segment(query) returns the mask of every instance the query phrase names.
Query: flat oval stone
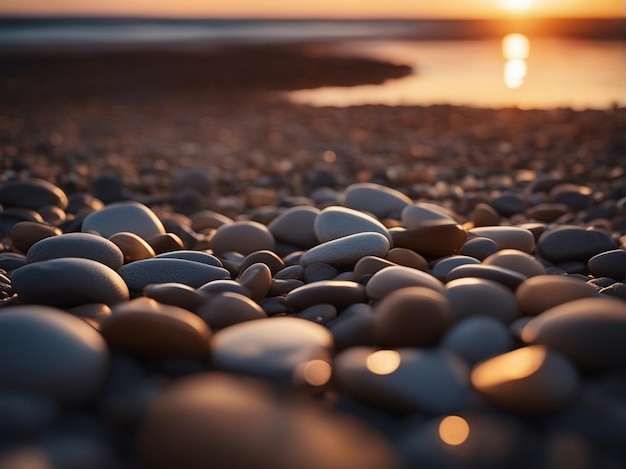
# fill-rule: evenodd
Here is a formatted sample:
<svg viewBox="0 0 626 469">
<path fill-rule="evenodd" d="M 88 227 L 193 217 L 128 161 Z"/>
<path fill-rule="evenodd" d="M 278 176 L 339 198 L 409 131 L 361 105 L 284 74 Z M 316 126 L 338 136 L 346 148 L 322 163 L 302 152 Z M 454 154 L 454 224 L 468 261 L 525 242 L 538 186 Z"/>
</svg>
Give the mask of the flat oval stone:
<svg viewBox="0 0 626 469">
<path fill-rule="evenodd" d="M 90 259 L 101 263 L 115 270 L 122 266 L 124 262 L 124 255 L 117 245 L 107 239 L 100 236 L 88 233 L 67 233 L 60 236 L 48 237 L 32 245 L 27 254 L 26 259 L 28 264 L 39 262 L 52 259 L 67 258 L 79 258 Z"/>
<path fill-rule="evenodd" d="M 153 211 L 149 207 L 137 202 L 131 201 L 129 202 L 120 202 L 111 204 L 98 211 L 95 211 L 86 216 L 82 224 L 81 232 L 95 232 L 106 238 L 108 238 L 117 233 L 124 232 L 130 232 L 135 234 L 146 240 L 165 233 L 163 224 Z"/>
<path fill-rule="evenodd" d="M 217 228 L 211 240 L 211 247 L 216 254 L 232 251 L 237 252 L 245 256 L 259 250 L 269 250 L 273 251 L 276 243 L 274 237 L 268 228 L 263 224 L 253 221 L 236 221 L 229 224 L 225 224 Z"/>
<path fill-rule="evenodd" d="M 224 292 L 215 295 L 206 301 L 201 306 L 197 308 L 196 313 L 199 316 L 215 331 L 243 322 L 258 319 L 266 318 L 267 314 L 257 303 L 246 296 L 235 292 Z"/>
<path fill-rule="evenodd" d="M 118 273 L 126 283 L 130 291 L 139 292 L 149 284 L 168 283 L 180 283 L 197 288 L 212 280 L 229 279 L 230 275 L 226 269 L 219 267 L 198 262 L 180 259 L 166 258 L 152 258 L 127 264 L 118 269 Z"/>
<path fill-rule="evenodd" d="M 516 300 L 521 314 L 531 316 L 536 316 L 551 308 L 577 299 L 598 297 L 598 291 L 595 287 L 575 278 L 559 275 L 542 275 L 527 279 L 518 288 L 515 293 Z"/>
<path fill-rule="evenodd" d="M 338 267 L 344 267 L 353 266 L 360 259 L 365 256 L 371 256 L 384 257 L 390 249 L 390 244 L 388 239 L 379 233 L 369 232 L 364 232 L 346 236 L 320 244 L 310 249 L 304 253 L 300 259 L 300 264 L 305 267 L 315 262 L 323 262 Z"/>
<path fill-rule="evenodd" d="M 624 344 L 626 340 L 626 318 L 624 301 L 607 297 L 579 299 L 558 305 L 533 318 L 522 330 L 521 334 L 523 341 L 529 344 L 542 344 L 565 355 L 583 371 L 599 371 L 613 368 L 623 371 L 625 362 Z"/>
<path fill-rule="evenodd" d="M 575 226 L 558 226 L 558 227 L 545 231 L 540 237 L 536 247 L 541 256 L 555 263 L 573 260 L 580 260 L 586 262 L 594 256 L 603 252 L 608 251 L 615 250 L 617 246 L 610 236 L 602 231 L 590 230 Z"/>
<path fill-rule="evenodd" d="M 162 304 L 149 298 L 137 298 L 126 303 L 114 306 L 109 317 L 101 324 L 101 333 L 112 348 L 118 349 L 137 356 L 156 359 L 172 359 L 176 358 L 207 359 L 210 351 L 211 330 L 202 319 L 185 309 L 174 306 Z"/>
<path fill-rule="evenodd" d="M 299 312 L 296 316 L 300 318 L 309 320 L 319 324 L 325 324 L 337 318 L 337 308 L 330 304 L 317 304 L 303 310 Z"/>
<path fill-rule="evenodd" d="M 410 249 L 398 247 L 391 248 L 385 257 L 385 259 L 396 264 L 424 271 L 429 271 L 429 266 L 428 261 L 421 255 Z"/>
<path fill-rule="evenodd" d="M 199 374 L 180 380 L 156 397 L 138 431 L 137 450 L 141 467 L 146 469 L 199 468 L 241 469 L 245 468 L 268 469 L 347 469 L 385 469 L 401 467 L 397 458 L 381 437 L 351 419 L 336 413 L 330 413 L 308 403 L 286 399 L 279 400 L 272 391 L 257 380 L 212 372 Z"/>
<path fill-rule="evenodd" d="M 295 206 L 287 209 L 275 218 L 268 224 L 268 228 L 276 240 L 279 242 L 292 245 L 300 248 L 307 249 L 314 246 L 318 243 L 314 228 L 315 220 L 321 210 L 311 206 Z"/>
<path fill-rule="evenodd" d="M 82 320 L 64 312 L 50 307 L 29 305 L 3 307 L 0 319 L 0 389 L 7 391 L 16 391 L 22 393 L 40 393 L 51 396 L 67 403 L 85 402 L 94 397 L 98 392 L 103 384 L 108 371 L 109 357 L 107 346 L 100 334 Z"/>
<path fill-rule="evenodd" d="M 433 204 L 423 202 L 414 204 L 408 205 L 401 211 L 401 220 L 404 227 L 408 230 L 418 229 L 426 223 L 443 222 L 446 224 L 456 224 L 453 218 L 449 216 L 443 208 Z"/>
<path fill-rule="evenodd" d="M 14 271 L 12 277 L 12 285 L 20 300 L 26 303 L 65 307 L 70 307 L 88 303 L 103 303 L 109 305 L 120 303 L 129 299 L 129 290 L 121 276 L 115 271 L 101 263 L 89 259 L 73 258 L 62 258 L 43 261 L 25 265 Z"/>
<path fill-rule="evenodd" d="M 65 209 L 68 205 L 68 199 L 65 193 L 61 188 L 46 180 L 33 178 L 35 179 L 8 181 L 0 184 L 0 204 L 6 208 L 18 207 L 31 209 L 36 211 L 43 206 L 52 205 Z"/>
<path fill-rule="evenodd" d="M 459 251 L 459 255 L 469 256 L 481 261 L 499 250 L 498 245 L 492 239 L 483 237 L 475 237 L 467 240 L 461 247 Z"/>
<path fill-rule="evenodd" d="M 500 320 L 490 316 L 475 315 L 464 318 L 450 327 L 440 341 L 440 346 L 456 353 L 472 366 L 493 356 L 505 353 L 511 350 L 513 346 L 513 339 L 506 325 Z"/>
<path fill-rule="evenodd" d="M 482 265 L 491 265 L 506 268 L 524 275 L 529 278 L 540 275 L 545 275 L 546 271 L 543 265 L 531 255 L 521 251 L 512 249 L 503 249 L 485 258 Z"/>
<path fill-rule="evenodd" d="M 354 267 L 353 271 L 355 280 L 360 280 L 363 276 L 367 275 L 371 275 L 383 268 L 392 266 L 397 264 L 393 263 L 382 258 L 373 256 L 365 256 L 358 261 Z"/>
<path fill-rule="evenodd" d="M 590 273 L 596 277 L 609 277 L 622 282 L 626 276 L 626 251 L 622 249 L 614 249 L 593 256 L 588 262 L 588 268 Z"/>
<path fill-rule="evenodd" d="M 471 379 L 474 386 L 487 402 L 515 413 L 532 415 L 543 414 L 561 409 L 571 402 L 579 388 L 579 378 L 577 370 L 564 356 L 543 346 L 531 346 L 521 348 L 489 359 L 479 364 L 472 370 Z"/>
<path fill-rule="evenodd" d="M 166 232 L 167 233 L 157 235 L 149 238 L 147 240 L 150 245 L 153 249 L 157 255 L 170 253 L 176 251 L 183 250 L 185 246 L 183 240 L 179 236 L 174 233 Z"/>
<path fill-rule="evenodd" d="M 365 182 L 352 184 L 346 188 L 344 192 L 345 204 L 352 209 L 368 212 L 381 219 L 402 211 L 407 206 L 412 204 L 412 200 L 400 191 L 373 183 Z"/>
<path fill-rule="evenodd" d="M 325 280 L 330 280 L 335 278 L 339 274 L 339 270 L 331 265 L 326 263 L 320 262 L 315 262 L 308 265 L 304 268 L 304 282 L 309 283 Z M 374 257 L 372 256 L 366 256 L 369 257 Z"/>
<path fill-rule="evenodd" d="M 201 263 L 218 267 L 223 267 L 222 262 L 214 255 L 201 251 L 185 250 L 183 249 L 159 254 L 155 256 L 155 259 L 182 259 Z"/>
<path fill-rule="evenodd" d="M 444 289 L 444 284 L 431 275 L 425 272 L 404 266 L 391 266 L 383 269 L 377 272 L 371 277 L 366 286 L 366 292 L 368 297 L 375 300 L 381 299 L 394 291 L 404 287 L 417 286 L 427 287 L 438 292 L 443 293 Z"/>
<path fill-rule="evenodd" d="M 336 351 L 342 350 L 356 346 L 376 346 L 375 329 L 375 321 L 373 308 L 369 304 L 363 303 L 356 303 L 346 308 L 333 320 L 328 323 L 327 327 L 333 335 Z"/>
<path fill-rule="evenodd" d="M 238 293 L 247 297 L 251 297 L 251 292 L 245 287 L 238 282 L 234 280 L 228 279 L 219 279 L 217 280 L 213 280 L 206 283 L 200 287 L 198 287 L 198 291 L 203 293 L 210 294 L 217 294 L 225 292 L 231 292 Z"/>
<path fill-rule="evenodd" d="M 435 345 L 445 332 L 451 322 L 448 301 L 443 294 L 431 289 L 423 287 L 406 287 L 392 292 L 383 298 L 375 307 L 375 322 L 377 342 L 382 347 L 424 347 Z"/>
<path fill-rule="evenodd" d="M 567 213 L 571 212 L 571 208 L 564 204 L 546 203 L 542 203 L 528 209 L 528 214 L 530 218 L 539 221 L 549 223 L 553 222 Z"/>
<path fill-rule="evenodd" d="M 124 263 L 128 263 L 151 258 L 155 256 L 154 249 L 149 245 L 147 241 L 134 233 L 128 232 L 119 232 L 107 238 L 112 242 L 122 251 L 124 258 Z"/>
<path fill-rule="evenodd" d="M 441 259 L 434 264 L 431 272 L 434 276 L 442 282 L 446 280 L 448 274 L 452 269 L 461 265 L 467 265 L 469 264 L 476 265 L 480 264 L 480 261 L 472 257 L 460 255 L 455 255 Z"/>
<path fill-rule="evenodd" d="M 445 294 L 449 303 L 451 319 L 455 322 L 469 317 L 480 316 L 487 316 L 497 319 L 506 325 L 516 318 L 518 313 L 514 294 L 507 288 L 497 282 L 479 278 L 460 278 L 447 283 L 445 287 Z"/>
<path fill-rule="evenodd" d="M 478 227 L 470 229 L 468 233 L 474 236 L 492 239 L 496 243 L 500 249 L 514 249 L 528 253 L 532 253 L 535 246 L 535 240 L 533 234 L 527 229 L 511 226 L 495 226 L 491 227 Z"/>
<path fill-rule="evenodd" d="M 287 384 L 291 382 L 298 367 L 305 363 L 315 360 L 330 362 L 330 355 L 333 350 L 333 337 L 325 327 L 303 319 L 287 317 L 273 317 L 258 321 L 249 321 L 233 325 L 215 333 L 213 340 L 213 362 L 217 368 L 226 371 L 263 377 Z"/>
<path fill-rule="evenodd" d="M 209 229 L 215 229 L 224 224 L 233 223 L 233 219 L 218 212 L 210 210 L 201 210 L 191 214 L 189 217 L 191 224 L 192 231 L 199 232 Z"/>
<path fill-rule="evenodd" d="M 516 214 L 525 212 L 527 205 L 526 201 L 519 195 L 515 193 L 504 193 L 490 200 L 491 205 L 500 215 L 509 217 Z"/>
<path fill-rule="evenodd" d="M 374 232 L 382 234 L 391 242 L 391 236 L 388 230 L 380 221 L 362 212 L 348 208 L 339 206 L 331 206 L 323 209 L 316 218 L 314 224 L 314 231 L 319 242 L 322 243 L 353 234 L 367 232 Z"/>
<path fill-rule="evenodd" d="M 208 299 L 208 294 L 184 284 L 171 282 L 173 283 L 148 284 L 143 290 L 142 293 L 145 297 L 150 298 L 160 303 L 179 307 L 190 311 L 194 311 Z"/>
<path fill-rule="evenodd" d="M 363 285 L 351 281 L 329 280 L 314 282 L 303 285 L 292 290 L 285 297 L 287 304 L 296 311 L 300 311 L 312 306 L 319 304 L 331 304 L 337 308 L 342 309 L 352 304 L 359 303 L 367 303 L 367 298 L 365 288 Z"/>
<path fill-rule="evenodd" d="M 480 265 L 465 264 L 454 268 L 447 274 L 447 282 L 458 279 L 472 277 L 495 281 L 513 290 L 517 289 L 527 278 L 525 275 L 503 267 L 482 264 Z"/>
<path fill-rule="evenodd" d="M 485 203 L 479 203 L 473 208 L 471 220 L 474 226 L 474 227 L 489 226 L 498 226 L 501 220 L 500 214 L 490 205 Z"/>
<path fill-rule="evenodd" d="M 9 238 L 11 246 L 16 250 L 20 252 L 25 253 L 29 250 L 32 245 L 41 240 L 47 238 L 61 235 L 62 231 L 57 227 L 48 224 L 29 221 L 24 221 L 14 224 L 9 233 Z"/>
<path fill-rule="evenodd" d="M 423 412 L 429 414 L 444 414 L 457 412 L 466 406 L 469 396 L 469 370 L 462 360 L 449 351 L 438 349 L 405 348 L 397 350 L 378 350 L 367 347 L 353 347 L 338 354 L 335 359 L 334 374 L 335 382 L 340 390 L 366 403 L 395 412 Z"/>
<path fill-rule="evenodd" d="M 445 220 L 430 220 L 422 222 L 418 228 L 391 231 L 394 246 L 410 249 L 426 257 L 434 258 L 452 255 L 459 250 L 466 240 L 467 234 L 461 225 Z"/>
<path fill-rule="evenodd" d="M 265 264 L 260 262 L 251 265 L 241 272 L 237 280 L 240 284 L 250 291 L 250 297 L 254 300 L 259 300 L 265 297 L 269 291 L 272 281 L 272 275 L 269 267 Z"/>
<path fill-rule="evenodd" d="M 262 263 L 268 266 L 272 275 L 274 275 L 285 268 L 285 262 L 275 252 L 268 250 L 260 250 L 247 255 L 240 267 L 241 272 L 251 265 L 258 263 Z"/>
</svg>

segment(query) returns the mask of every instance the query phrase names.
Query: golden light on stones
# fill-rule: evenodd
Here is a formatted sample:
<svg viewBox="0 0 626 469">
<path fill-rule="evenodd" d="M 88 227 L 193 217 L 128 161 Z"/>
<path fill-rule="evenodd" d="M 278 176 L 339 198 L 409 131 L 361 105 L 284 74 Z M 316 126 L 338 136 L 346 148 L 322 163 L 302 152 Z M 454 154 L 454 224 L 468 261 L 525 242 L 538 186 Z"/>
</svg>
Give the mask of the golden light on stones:
<svg viewBox="0 0 626 469">
<path fill-rule="evenodd" d="M 328 150 L 323 153 L 323 158 L 325 162 L 330 163 L 335 163 L 337 158 L 337 156 L 335 152 L 331 150 Z"/>
<path fill-rule="evenodd" d="M 478 388 L 484 388 L 512 381 L 529 377 L 540 369 L 546 357 L 547 350 L 543 347 L 525 347 L 493 358 L 489 360 L 482 365 L 478 365 L 472 373 L 471 378 L 472 383 Z"/>
<path fill-rule="evenodd" d="M 316 387 L 322 386 L 328 383 L 332 374 L 332 369 L 329 363 L 323 360 L 316 359 L 316 360 L 307 361 L 299 365 L 294 372 L 294 381 L 311 386 Z"/>
<path fill-rule="evenodd" d="M 369 355 L 366 360 L 367 369 L 371 372 L 378 375 L 387 375 L 392 373 L 400 366 L 401 360 L 400 354 L 396 351 L 392 350 L 380 350 Z"/>
<path fill-rule="evenodd" d="M 530 42 L 527 37 L 521 34 L 515 33 L 504 37 L 502 41 L 502 50 L 503 56 L 506 60 L 504 67 L 504 81 L 507 87 L 512 88 L 518 88 L 522 85 L 527 73 L 527 68 L 526 59 L 528 58 L 530 49 Z"/>
<path fill-rule="evenodd" d="M 461 417 L 452 415 L 444 418 L 440 423 L 438 429 L 439 436 L 443 442 L 451 446 L 458 446 L 464 443 L 470 435 L 470 428 L 468 422 Z"/>
</svg>

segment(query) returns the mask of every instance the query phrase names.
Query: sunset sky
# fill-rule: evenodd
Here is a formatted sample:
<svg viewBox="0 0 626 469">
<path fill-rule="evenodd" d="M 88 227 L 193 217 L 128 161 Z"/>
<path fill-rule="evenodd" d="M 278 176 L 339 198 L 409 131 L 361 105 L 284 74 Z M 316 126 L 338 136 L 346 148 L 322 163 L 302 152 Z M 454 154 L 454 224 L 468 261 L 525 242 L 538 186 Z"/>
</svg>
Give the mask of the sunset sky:
<svg viewBox="0 0 626 469">
<path fill-rule="evenodd" d="M 351 17 L 419 18 L 430 17 L 455 18 L 478 18 L 520 15 L 535 17 L 624 17 L 624 4 L 622 0 L 438 0 L 434 1 L 418 0 L 318 0 L 314 2 L 295 2 L 291 0 L 234 0 L 230 1 L 206 0 L 92 0 L 3 0 L 0 4 L 0 14 L 67 15 L 161 16 L 186 17 Z"/>
</svg>

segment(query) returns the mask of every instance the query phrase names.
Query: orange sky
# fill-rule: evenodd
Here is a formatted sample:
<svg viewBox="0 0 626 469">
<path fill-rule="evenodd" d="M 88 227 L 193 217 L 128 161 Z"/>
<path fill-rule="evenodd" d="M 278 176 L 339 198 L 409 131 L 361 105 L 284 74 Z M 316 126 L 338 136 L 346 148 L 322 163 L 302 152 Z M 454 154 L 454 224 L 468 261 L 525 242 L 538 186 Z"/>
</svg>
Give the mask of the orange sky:
<svg viewBox="0 0 626 469">
<path fill-rule="evenodd" d="M 624 4 L 622 0 L 418 0 L 319 0 L 307 2 L 286 0 L 147 0 L 1 0 L 0 5 L 0 14 L 13 14 L 101 15 L 213 17 L 386 17 L 407 18 L 436 17 L 473 18 L 507 16 L 519 14 L 528 16 L 569 17 L 624 17 Z M 506 8 L 507 4 L 521 8 L 517 14 Z"/>
</svg>

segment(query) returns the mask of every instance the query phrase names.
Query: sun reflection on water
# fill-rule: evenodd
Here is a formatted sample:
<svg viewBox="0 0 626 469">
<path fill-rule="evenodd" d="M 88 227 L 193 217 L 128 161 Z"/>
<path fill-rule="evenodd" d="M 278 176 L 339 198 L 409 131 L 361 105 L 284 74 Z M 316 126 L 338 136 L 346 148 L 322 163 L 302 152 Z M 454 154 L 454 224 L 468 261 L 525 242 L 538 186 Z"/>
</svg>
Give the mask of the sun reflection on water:
<svg viewBox="0 0 626 469">
<path fill-rule="evenodd" d="M 502 39 L 502 50 L 503 56 L 506 60 L 504 67 L 504 81 L 507 87 L 512 88 L 518 88 L 522 85 L 527 73 L 527 68 L 526 59 L 528 58 L 530 50 L 530 42 L 528 38 L 522 34 L 514 33 L 506 36 Z"/>
</svg>

